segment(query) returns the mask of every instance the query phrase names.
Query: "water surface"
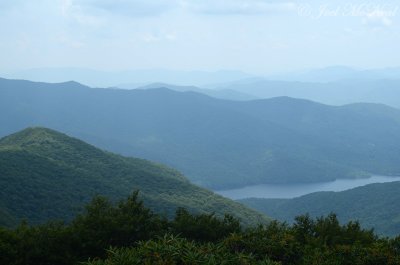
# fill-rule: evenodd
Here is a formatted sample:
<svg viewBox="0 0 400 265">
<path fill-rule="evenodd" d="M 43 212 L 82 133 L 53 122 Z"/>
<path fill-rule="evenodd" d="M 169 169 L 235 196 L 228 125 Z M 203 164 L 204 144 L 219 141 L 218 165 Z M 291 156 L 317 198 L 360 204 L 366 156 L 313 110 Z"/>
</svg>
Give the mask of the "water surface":
<svg viewBox="0 0 400 265">
<path fill-rule="evenodd" d="M 311 193 L 321 191 L 336 191 L 334 192 L 342 191 L 374 183 L 383 183 L 387 182 L 400 181 L 400 177 L 377 176 L 373 176 L 369 178 L 357 179 L 339 179 L 329 182 L 306 184 L 265 184 L 249 186 L 236 189 L 215 191 L 216 193 L 228 198 L 235 199 L 240 199 L 253 197 L 254 198 L 292 198 L 297 197 Z"/>
</svg>

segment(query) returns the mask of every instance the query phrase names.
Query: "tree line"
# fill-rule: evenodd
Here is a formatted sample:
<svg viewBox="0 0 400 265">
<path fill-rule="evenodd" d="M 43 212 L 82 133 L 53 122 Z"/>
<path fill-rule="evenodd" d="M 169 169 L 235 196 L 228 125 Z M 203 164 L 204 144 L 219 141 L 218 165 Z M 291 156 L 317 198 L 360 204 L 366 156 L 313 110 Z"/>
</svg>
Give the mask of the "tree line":
<svg viewBox="0 0 400 265">
<path fill-rule="evenodd" d="M 84 212 L 76 216 L 71 223 L 52 221 L 45 224 L 32 226 L 24 222 L 14 229 L 0 228 L 0 264 L 20 265 L 25 264 L 49 264 L 68 265 L 75 264 L 98 265 L 169 264 L 247 264 L 284 265 L 289 264 L 300 265 L 369 264 L 400 264 L 400 237 L 392 238 L 378 237 L 373 230 L 363 229 L 358 222 L 340 224 L 335 214 L 314 219 L 306 215 L 298 216 L 292 225 L 275 221 L 254 227 L 244 227 L 239 220 L 229 215 L 219 218 L 212 214 L 200 214 L 194 215 L 182 208 L 177 209 L 175 217 L 170 219 L 156 214 L 144 206 L 136 191 L 127 198 L 117 203 L 113 203 L 105 197 L 97 196 L 87 205 Z"/>
</svg>

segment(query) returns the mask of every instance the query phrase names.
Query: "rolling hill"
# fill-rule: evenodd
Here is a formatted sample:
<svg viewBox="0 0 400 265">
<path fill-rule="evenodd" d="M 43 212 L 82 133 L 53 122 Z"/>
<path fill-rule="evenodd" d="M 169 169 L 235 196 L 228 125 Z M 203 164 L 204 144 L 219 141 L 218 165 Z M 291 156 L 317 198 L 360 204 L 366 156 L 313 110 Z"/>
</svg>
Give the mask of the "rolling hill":
<svg viewBox="0 0 400 265">
<path fill-rule="evenodd" d="M 359 220 L 362 226 L 368 228 L 374 228 L 377 233 L 392 236 L 400 234 L 400 207 L 399 203 L 400 197 L 400 182 L 388 182 L 390 183 L 372 184 L 341 192 L 318 192 L 292 199 L 267 199 L 253 198 L 238 200 L 242 203 L 261 212 L 267 213 L 272 217 L 282 221 L 293 222 L 295 216 L 308 213 L 313 217 L 318 217 L 328 214 L 332 212 L 336 213 L 341 221 L 347 222 L 351 220 Z"/>
<path fill-rule="evenodd" d="M 177 207 L 184 207 L 195 213 L 210 213 L 215 212 L 218 216 L 229 213 L 239 218 L 248 224 L 266 221 L 267 218 L 237 203 L 191 184 L 183 175 L 173 169 L 141 159 L 124 157 L 100 150 L 79 140 L 49 129 L 41 128 L 29 128 L 1 139 L 0 144 L 0 206 L 0 224 L 9 225 L 15 220 L 26 219 L 35 224 L 52 219 L 71 220 L 94 195 L 102 195 L 107 196 L 115 200 L 124 198 L 135 190 L 140 190 L 141 197 L 147 206 L 156 212 L 169 217 L 173 216 Z"/>
<path fill-rule="evenodd" d="M 140 90 L 94 89 L 72 82 L 53 84 L 0 79 L 0 137 L 30 126 L 42 126 L 62 131 L 96 146 L 124 155 L 140 157 L 165 164 L 181 171 L 192 181 L 203 186 L 218 189 L 263 183 L 316 182 L 329 181 L 339 178 L 365 177 L 371 173 L 381 175 L 400 175 L 400 110 L 377 104 L 355 104 L 338 107 L 325 105 L 309 101 L 284 97 L 240 102 L 217 99 L 194 92 L 178 92 L 164 88 Z"/>
</svg>

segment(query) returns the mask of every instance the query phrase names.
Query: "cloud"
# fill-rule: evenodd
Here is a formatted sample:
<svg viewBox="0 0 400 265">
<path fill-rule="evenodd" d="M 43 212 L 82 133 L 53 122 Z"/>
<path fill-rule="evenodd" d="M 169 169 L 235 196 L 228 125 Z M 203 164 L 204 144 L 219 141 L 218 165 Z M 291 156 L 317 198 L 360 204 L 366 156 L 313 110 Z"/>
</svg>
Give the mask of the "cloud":
<svg viewBox="0 0 400 265">
<path fill-rule="evenodd" d="M 170 41 L 175 41 L 177 38 L 177 34 L 174 32 L 165 32 L 151 33 L 147 32 L 142 35 L 141 39 L 145 42 L 149 43 L 153 42 Z"/>
<path fill-rule="evenodd" d="M 277 13 L 295 10 L 296 4 L 292 2 L 281 1 L 267 0 L 229 0 L 199 1 L 195 1 L 185 1 L 181 2 L 183 6 L 195 12 L 214 15 L 253 15 L 269 13 Z"/>
<path fill-rule="evenodd" d="M 73 0 L 73 4 L 81 7 L 85 11 L 91 13 L 102 12 L 109 13 L 115 15 L 121 15 L 130 17 L 151 16 L 155 16 L 160 15 L 178 6 L 177 0 L 114 0 Z"/>
<path fill-rule="evenodd" d="M 66 0 L 62 0 L 70 5 L 78 6 L 86 12 L 94 14 L 99 12 L 132 17 L 158 16 L 172 10 L 182 10 L 186 12 L 220 15 L 251 15 L 269 13 L 279 13 L 283 11 L 295 10 L 296 4 L 289 1 L 267 0 L 150 0 Z"/>
<path fill-rule="evenodd" d="M 64 18 L 70 19 L 80 25 L 87 26 L 93 26 L 97 27 L 102 25 L 102 21 L 101 17 L 96 14 L 92 14 L 88 12 L 86 12 L 80 4 L 79 1 L 69 0 L 61 0 L 61 6 L 60 4 L 61 13 Z"/>
<path fill-rule="evenodd" d="M 398 7 L 394 10 L 381 10 L 377 9 L 372 11 L 368 13 L 366 13 L 365 17 L 363 20 L 363 24 L 369 26 L 376 27 L 374 28 L 381 27 L 388 27 L 392 26 L 393 22 L 392 18 L 396 16 L 397 11 Z"/>
</svg>

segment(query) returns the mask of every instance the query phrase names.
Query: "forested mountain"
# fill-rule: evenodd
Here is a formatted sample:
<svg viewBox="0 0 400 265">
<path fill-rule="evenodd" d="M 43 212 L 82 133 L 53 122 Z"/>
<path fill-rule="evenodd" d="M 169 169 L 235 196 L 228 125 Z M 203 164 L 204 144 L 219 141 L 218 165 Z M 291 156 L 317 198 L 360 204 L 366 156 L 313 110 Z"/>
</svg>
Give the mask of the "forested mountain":
<svg viewBox="0 0 400 265">
<path fill-rule="evenodd" d="M 146 205 L 156 212 L 170 217 L 174 214 L 177 207 L 184 207 L 193 213 L 210 213 L 215 212 L 219 217 L 226 213 L 230 213 L 248 223 L 255 223 L 267 220 L 265 217 L 237 203 L 216 195 L 211 192 L 193 185 L 180 173 L 170 168 L 141 159 L 124 157 L 100 150 L 79 140 L 49 129 L 39 128 L 29 128 L 0 140 L 0 209 L 1 213 L 0 224 L 9 225 L 13 221 L 12 217 L 18 220 L 25 218 L 32 223 L 39 223 L 52 219 L 59 219 L 68 221 L 95 195 L 105 195 L 115 200 L 126 196 L 135 190 L 140 190 L 140 195 Z"/>
<path fill-rule="evenodd" d="M 341 192 L 319 192 L 292 199 L 269 199 L 253 198 L 240 200 L 240 202 L 261 212 L 267 213 L 274 218 L 283 221 L 292 222 L 294 217 L 300 214 L 308 213 L 313 217 L 317 217 L 328 214 L 332 212 L 336 213 L 341 221 L 359 220 L 362 226 L 368 228 L 374 228 L 377 233 L 387 235 L 394 236 L 400 234 L 400 204 L 398 203 L 400 199 L 400 182 L 392 182 L 390 183 L 372 184 Z"/>
<path fill-rule="evenodd" d="M 42 126 L 56 129 L 77 137 L 102 148 L 126 155 L 140 157 L 164 163 L 181 171 L 195 183 L 214 188 L 224 188 L 263 183 L 316 182 L 365 176 L 369 173 L 388 175 L 400 175 L 399 153 L 400 149 L 400 111 L 386 106 L 371 104 L 360 104 L 335 107 L 308 101 L 289 98 L 278 98 L 241 102 L 216 99 L 193 92 L 176 92 L 164 88 L 140 90 L 94 89 L 72 82 L 57 84 L 39 83 L 1 79 L 0 84 L 0 135 L 4 136 L 29 126 Z"/>
</svg>

